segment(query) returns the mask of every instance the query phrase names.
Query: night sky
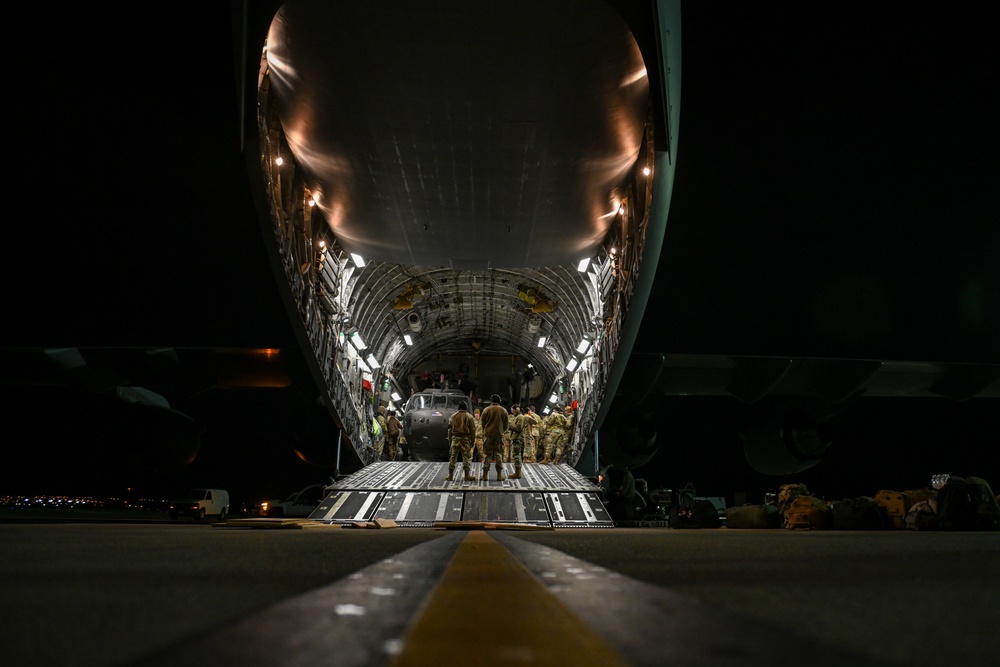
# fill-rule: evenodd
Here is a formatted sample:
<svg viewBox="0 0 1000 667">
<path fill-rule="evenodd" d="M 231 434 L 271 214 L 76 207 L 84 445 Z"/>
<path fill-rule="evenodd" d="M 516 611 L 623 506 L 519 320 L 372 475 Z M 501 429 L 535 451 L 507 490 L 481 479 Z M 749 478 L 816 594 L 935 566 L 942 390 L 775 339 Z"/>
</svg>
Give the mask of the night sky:
<svg viewBox="0 0 1000 667">
<path fill-rule="evenodd" d="M 637 348 L 665 352 L 786 355 L 1000 363 L 1000 225 L 997 220 L 1000 61 L 987 8 L 861 3 L 812 4 L 687 2 L 683 9 L 682 103 L 674 192 L 654 291 Z M 240 147 L 229 3 L 180 3 L 149 7 L 72 4 L 50 11 L 19 9 L 10 24 L 20 37 L 7 72 L 9 132 L 13 137 L 4 266 L 8 312 L 0 346 L 287 346 L 291 336 L 260 238 Z M 995 411 L 980 404 L 913 409 L 907 403 L 861 416 L 847 428 L 847 444 L 828 462 L 807 474 L 819 486 L 855 473 L 860 491 L 909 464 L 898 485 L 939 472 L 979 474 L 1000 483 L 1000 469 L 987 462 Z M 689 476 L 712 493 L 771 484 L 743 470 L 724 433 L 714 433 L 711 407 L 697 417 L 678 417 L 669 454 L 639 473 L 665 485 L 683 484 Z M 198 463 L 253 493 L 286 494 L 325 477 L 294 457 L 279 431 L 262 438 L 251 423 L 239 437 L 219 437 Z M 4 437 L 32 461 L 5 468 L 0 483 L 67 476 L 54 460 L 89 443 L 73 442 L 72 424 L 14 434 L 13 401 Z M 113 460 L 91 461 L 110 486 L 121 486 Z M 936 458 L 936 443 L 957 439 L 966 447 Z M 919 454 L 901 448 L 907 442 L 919 442 Z"/>
</svg>

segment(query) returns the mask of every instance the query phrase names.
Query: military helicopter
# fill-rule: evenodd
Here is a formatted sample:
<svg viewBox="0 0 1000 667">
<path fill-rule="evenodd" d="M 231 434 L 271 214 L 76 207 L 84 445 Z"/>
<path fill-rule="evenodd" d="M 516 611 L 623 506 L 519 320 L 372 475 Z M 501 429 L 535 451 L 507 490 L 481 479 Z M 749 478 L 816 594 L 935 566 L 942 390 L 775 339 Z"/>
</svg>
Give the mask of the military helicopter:
<svg viewBox="0 0 1000 667">
<path fill-rule="evenodd" d="M 410 396 L 403 408 L 402 433 L 409 445 L 411 459 L 419 461 L 443 461 L 448 459 L 450 446 L 447 436 L 450 417 L 458 410 L 459 403 L 464 401 L 470 412 L 473 408 L 470 398 L 460 389 L 444 389 L 430 388 L 419 391 Z"/>
</svg>

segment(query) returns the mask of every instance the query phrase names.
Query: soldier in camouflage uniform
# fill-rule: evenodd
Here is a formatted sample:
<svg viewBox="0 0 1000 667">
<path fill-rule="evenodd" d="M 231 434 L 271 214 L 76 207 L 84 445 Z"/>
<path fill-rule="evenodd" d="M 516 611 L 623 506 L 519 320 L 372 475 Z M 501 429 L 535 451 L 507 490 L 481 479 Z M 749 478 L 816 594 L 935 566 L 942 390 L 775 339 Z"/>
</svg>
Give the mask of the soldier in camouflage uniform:
<svg viewBox="0 0 1000 667">
<path fill-rule="evenodd" d="M 479 460 L 482 462 L 486 462 L 483 443 L 483 432 L 482 423 L 480 417 L 480 409 L 476 408 L 474 411 L 474 417 L 476 424 L 474 443 L 475 449 L 479 456 Z"/>
<path fill-rule="evenodd" d="M 572 408 L 557 407 L 544 421 L 545 429 L 545 456 L 540 464 L 560 463 L 568 434 L 569 423 L 565 413 Z"/>
<path fill-rule="evenodd" d="M 450 417 L 448 431 L 450 445 L 450 454 L 447 481 L 453 481 L 458 454 L 461 453 L 465 482 L 475 481 L 475 477 L 471 474 L 472 442 L 475 431 L 475 420 L 467 411 L 467 405 L 464 401 L 459 403 L 458 410 Z"/>
<path fill-rule="evenodd" d="M 379 428 L 379 432 L 376 436 L 374 447 L 376 451 L 376 461 L 381 461 L 383 457 L 383 452 L 388 430 L 388 428 L 385 416 L 386 408 L 383 406 L 378 406 L 378 416 L 375 418 Z"/>
<path fill-rule="evenodd" d="M 484 435 L 484 449 L 487 459 L 483 464 L 482 469 L 481 481 L 489 481 L 489 461 L 493 459 L 496 469 L 498 481 L 503 481 L 506 477 L 503 470 L 503 434 L 508 428 L 509 416 L 507 411 L 500 403 L 500 396 L 494 393 L 491 397 L 491 404 L 484 409 L 481 415 Z"/>
<path fill-rule="evenodd" d="M 524 414 L 524 450 L 522 456 L 523 463 L 532 463 L 537 462 L 537 455 L 541 418 L 535 411 L 535 406 L 531 405 Z"/>
<path fill-rule="evenodd" d="M 396 411 L 392 409 L 387 411 L 387 416 L 386 420 L 387 428 L 385 444 L 386 459 L 390 461 L 396 460 L 399 439 L 401 435 L 401 424 L 396 416 Z"/>
<path fill-rule="evenodd" d="M 511 455 L 514 466 L 514 472 L 508 477 L 511 479 L 520 479 L 522 475 L 521 471 L 522 467 L 522 455 L 524 444 L 524 431 L 526 423 L 526 418 L 521 412 L 520 405 L 515 403 L 511 407 L 511 416 L 508 431 L 510 433 L 511 449 Z"/>
<path fill-rule="evenodd" d="M 508 429 L 504 431 L 502 441 L 503 444 L 502 449 L 502 459 L 504 463 L 511 462 L 511 433 L 508 426 Z"/>
<path fill-rule="evenodd" d="M 568 454 L 571 447 L 570 444 L 575 428 L 577 413 L 576 408 L 567 405 L 565 409 L 565 414 L 567 421 L 567 426 L 564 433 L 561 446 L 557 443 L 555 463 L 559 463 L 561 459 Z"/>
</svg>

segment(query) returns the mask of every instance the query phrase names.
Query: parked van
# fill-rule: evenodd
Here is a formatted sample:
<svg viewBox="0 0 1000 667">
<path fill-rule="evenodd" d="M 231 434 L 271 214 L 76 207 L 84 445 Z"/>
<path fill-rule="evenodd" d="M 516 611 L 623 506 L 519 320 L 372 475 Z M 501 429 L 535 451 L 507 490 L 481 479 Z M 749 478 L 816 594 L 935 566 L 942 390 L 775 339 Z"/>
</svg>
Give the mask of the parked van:
<svg viewBox="0 0 1000 667">
<path fill-rule="evenodd" d="M 169 515 L 171 519 L 176 519 L 180 516 L 190 516 L 196 519 L 203 519 L 207 516 L 217 516 L 221 519 L 225 519 L 229 512 L 230 506 L 229 494 L 226 490 L 197 488 L 185 490 L 179 498 L 171 501 L 169 507 Z"/>
</svg>

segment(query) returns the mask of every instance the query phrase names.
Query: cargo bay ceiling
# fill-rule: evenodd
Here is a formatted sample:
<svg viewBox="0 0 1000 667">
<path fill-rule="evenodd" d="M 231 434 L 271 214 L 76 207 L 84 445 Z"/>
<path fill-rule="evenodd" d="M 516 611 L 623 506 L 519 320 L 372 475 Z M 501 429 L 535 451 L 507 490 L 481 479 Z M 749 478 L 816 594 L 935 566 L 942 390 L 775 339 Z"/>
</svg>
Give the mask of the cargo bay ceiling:
<svg viewBox="0 0 1000 667">
<path fill-rule="evenodd" d="M 603 387 L 602 372 L 615 352 L 644 248 L 657 153 L 666 147 L 665 87 L 653 4 L 594 0 L 489 2 L 338 2 L 291 0 L 248 15 L 247 54 L 253 53 L 255 35 L 270 12 L 258 51 L 257 127 L 270 221 L 283 271 L 324 379 L 359 368 L 378 382 L 387 377 L 405 401 L 413 374 L 435 356 L 509 356 L 517 373 L 531 363 L 545 396 L 560 380 L 585 398 Z M 358 367 L 344 368 L 346 352 L 356 355 Z M 365 439 L 363 434 L 343 424 L 350 437 Z M 363 408 L 340 406 L 340 416 Z"/>
</svg>

